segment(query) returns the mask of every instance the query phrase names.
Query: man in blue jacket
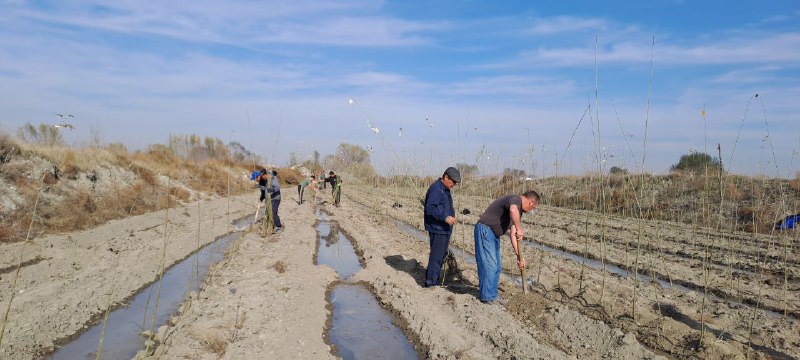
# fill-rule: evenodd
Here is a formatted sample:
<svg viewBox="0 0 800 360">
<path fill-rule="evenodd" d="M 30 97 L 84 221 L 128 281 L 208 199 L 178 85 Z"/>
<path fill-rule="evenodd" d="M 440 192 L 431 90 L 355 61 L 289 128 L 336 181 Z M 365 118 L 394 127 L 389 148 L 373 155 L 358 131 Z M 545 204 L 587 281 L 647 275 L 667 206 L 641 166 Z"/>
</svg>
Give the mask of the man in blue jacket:
<svg viewBox="0 0 800 360">
<path fill-rule="evenodd" d="M 459 170 L 453 167 L 448 167 L 440 178 L 430 186 L 426 194 L 424 208 L 424 225 L 429 234 L 430 252 L 426 274 L 425 287 L 439 285 L 438 281 L 441 270 L 448 248 L 453 226 L 456 222 L 455 213 L 450 189 L 456 185 L 461 180 Z"/>
</svg>

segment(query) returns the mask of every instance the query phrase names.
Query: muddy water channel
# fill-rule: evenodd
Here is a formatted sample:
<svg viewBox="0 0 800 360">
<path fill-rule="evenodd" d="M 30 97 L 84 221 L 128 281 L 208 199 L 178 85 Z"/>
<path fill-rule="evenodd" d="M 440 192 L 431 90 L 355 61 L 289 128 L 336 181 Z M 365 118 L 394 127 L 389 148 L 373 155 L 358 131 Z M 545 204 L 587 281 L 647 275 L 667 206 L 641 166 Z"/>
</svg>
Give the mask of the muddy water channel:
<svg viewBox="0 0 800 360">
<path fill-rule="evenodd" d="M 74 340 L 66 344 L 51 355 L 51 359 L 95 359 L 102 332 L 103 342 L 100 358 L 111 359 L 129 359 L 134 357 L 139 350 L 143 349 L 148 337 L 142 335 L 144 329 L 149 329 L 154 325 L 156 330 L 174 314 L 190 292 L 199 290 L 210 267 L 223 259 L 225 250 L 242 235 L 244 229 L 254 221 L 250 216 L 234 222 L 234 232 L 227 234 L 204 246 L 185 259 L 169 268 L 163 275 L 161 282 L 157 281 L 140 291 L 124 306 L 110 313 L 104 331 L 102 322 L 90 328 Z"/>
<path fill-rule="evenodd" d="M 332 312 L 331 324 L 327 334 L 330 342 L 334 347 L 335 355 L 345 359 L 420 359 L 419 355 L 403 331 L 394 324 L 392 314 L 380 305 L 372 292 L 366 286 L 347 280 L 364 267 L 350 238 L 340 230 L 338 224 L 329 220 L 327 213 L 317 208 L 318 249 L 315 260 L 316 265 L 327 265 L 334 269 L 342 280 L 333 287 L 329 295 Z"/>
</svg>

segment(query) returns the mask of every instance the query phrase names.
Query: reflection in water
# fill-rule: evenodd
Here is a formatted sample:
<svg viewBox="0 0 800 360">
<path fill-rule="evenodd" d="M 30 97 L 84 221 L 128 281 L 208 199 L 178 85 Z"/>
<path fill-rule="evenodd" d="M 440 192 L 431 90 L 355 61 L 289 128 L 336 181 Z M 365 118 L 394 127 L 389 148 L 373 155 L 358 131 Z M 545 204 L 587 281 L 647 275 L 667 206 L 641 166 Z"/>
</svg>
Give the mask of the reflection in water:
<svg viewBox="0 0 800 360">
<path fill-rule="evenodd" d="M 341 232 L 338 226 L 335 222 L 321 221 L 316 226 L 319 238 L 319 244 L 317 254 L 317 263 L 327 265 L 336 270 L 340 277 L 344 279 L 348 278 L 354 274 L 362 268 L 359 259 L 351 242 L 345 234 Z"/>
<path fill-rule="evenodd" d="M 321 239 L 325 241 L 325 245 L 326 247 L 330 247 L 331 245 L 338 244 L 340 236 L 338 227 L 331 227 L 329 233 L 325 236 L 321 236 Z"/>
</svg>

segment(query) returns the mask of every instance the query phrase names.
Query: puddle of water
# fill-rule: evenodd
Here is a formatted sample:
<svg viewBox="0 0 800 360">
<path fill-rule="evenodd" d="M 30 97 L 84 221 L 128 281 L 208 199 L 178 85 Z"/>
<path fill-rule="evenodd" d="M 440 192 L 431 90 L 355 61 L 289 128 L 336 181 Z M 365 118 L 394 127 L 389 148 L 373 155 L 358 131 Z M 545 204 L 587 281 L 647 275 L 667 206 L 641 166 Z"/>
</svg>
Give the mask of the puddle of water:
<svg viewBox="0 0 800 360">
<path fill-rule="evenodd" d="M 335 286 L 331 292 L 329 301 L 332 305 L 332 325 L 328 332 L 330 343 L 336 347 L 336 355 L 346 360 L 353 359 L 420 359 L 419 355 L 403 331 L 392 323 L 393 316 L 379 304 L 374 295 L 365 286 L 346 282 Z M 340 230 L 337 223 L 329 221 L 326 213 L 317 208 L 316 213 L 319 221 L 316 227 L 319 239 L 318 243 L 317 264 L 331 266 L 341 278 L 346 280 L 363 268 L 350 239 Z"/>
<path fill-rule="evenodd" d="M 428 243 L 429 239 L 426 233 L 409 224 L 406 223 L 399 220 L 395 220 L 395 224 L 400 231 L 407 234 L 415 237 L 419 240 Z"/>
<path fill-rule="evenodd" d="M 351 242 L 345 234 L 340 231 L 337 224 L 320 220 L 316 227 L 319 236 L 317 258 L 317 264 L 331 266 L 339 275 L 343 279 L 349 278 L 363 268 Z"/>
<path fill-rule="evenodd" d="M 184 260 L 168 269 L 163 276 L 155 323 L 156 329 L 165 323 L 178 308 L 190 291 L 197 291 L 211 266 L 223 259 L 226 247 L 241 236 L 242 232 L 234 232 L 218 239 L 202 248 Z M 141 349 L 146 338 L 141 336 L 142 331 L 151 327 L 155 305 L 155 299 L 160 283 L 156 281 L 141 291 L 125 306 L 113 311 L 109 314 L 104 336 L 101 358 L 112 359 L 130 359 Z M 60 348 L 51 355 L 51 359 L 95 359 L 103 324 L 101 319 L 100 323 L 90 328 L 74 340 Z M 234 227 L 246 226 L 254 220 L 248 215 L 249 219 L 243 218 L 234 222 Z M 194 270 L 197 261 L 197 271 Z"/>
<path fill-rule="evenodd" d="M 337 355 L 346 360 L 353 359 L 420 359 L 414 347 L 404 333 L 392 323 L 392 314 L 381 307 L 371 292 L 362 286 L 351 284 L 341 284 L 333 288 L 330 301 L 333 306 L 333 315 L 332 326 L 328 334 L 331 343 L 336 346 Z"/>
</svg>

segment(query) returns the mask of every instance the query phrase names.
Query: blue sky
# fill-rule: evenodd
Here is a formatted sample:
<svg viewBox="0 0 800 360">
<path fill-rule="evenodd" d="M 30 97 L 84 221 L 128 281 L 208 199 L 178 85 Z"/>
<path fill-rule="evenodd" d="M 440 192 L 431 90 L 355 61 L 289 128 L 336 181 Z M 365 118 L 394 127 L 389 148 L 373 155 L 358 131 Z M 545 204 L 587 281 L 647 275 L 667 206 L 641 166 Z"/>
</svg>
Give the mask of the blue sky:
<svg viewBox="0 0 800 360">
<path fill-rule="evenodd" d="M 647 118 L 646 171 L 663 173 L 685 152 L 707 148 L 715 156 L 717 143 L 721 144 L 724 164 L 737 173 L 793 176 L 800 165 L 800 4 L 796 1 L 537 1 L 207 1 L 0 1 L 0 128 L 12 133 L 23 123 L 59 123 L 54 113 L 74 113 L 76 130 L 64 134 L 74 144 L 86 143 L 92 128 L 107 142 L 123 142 L 133 149 L 164 142 L 170 134 L 197 134 L 239 141 L 270 160 L 283 164 L 291 151 L 307 158 L 313 150 L 329 155 L 341 141 L 358 144 L 373 150 L 373 163 L 384 172 L 434 173 L 455 162 L 477 163 L 484 174 L 507 167 L 524 168 L 537 176 L 592 171 L 617 165 L 633 170 L 641 163 Z M 648 87 L 653 89 L 648 113 Z"/>
</svg>

